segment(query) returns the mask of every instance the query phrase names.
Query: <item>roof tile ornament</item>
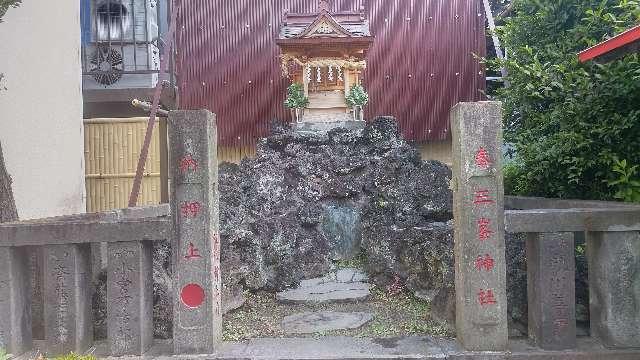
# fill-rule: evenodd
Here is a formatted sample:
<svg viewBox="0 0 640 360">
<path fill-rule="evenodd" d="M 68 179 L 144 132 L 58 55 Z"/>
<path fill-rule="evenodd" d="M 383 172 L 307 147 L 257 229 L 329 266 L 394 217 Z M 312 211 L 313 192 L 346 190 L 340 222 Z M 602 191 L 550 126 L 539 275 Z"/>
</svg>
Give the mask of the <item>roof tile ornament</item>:
<svg viewBox="0 0 640 360">
<path fill-rule="evenodd" d="M 328 0 L 320 0 L 319 5 L 318 7 L 319 11 L 324 11 L 329 12 L 330 10 L 330 6 Z"/>
</svg>

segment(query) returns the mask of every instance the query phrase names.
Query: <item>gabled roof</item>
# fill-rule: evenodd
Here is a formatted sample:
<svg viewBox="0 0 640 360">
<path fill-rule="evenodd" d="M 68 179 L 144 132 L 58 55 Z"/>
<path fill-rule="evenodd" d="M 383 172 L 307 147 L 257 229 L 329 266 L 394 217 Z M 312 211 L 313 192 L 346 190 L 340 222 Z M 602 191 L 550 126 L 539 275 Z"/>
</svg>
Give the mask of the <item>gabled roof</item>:
<svg viewBox="0 0 640 360">
<path fill-rule="evenodd" d="M 322 38 L 367 38 L 372 36 L 369 27 L 369 21 L 364 18 L 364 14 L 356 12 L 344 12 L 330 13 L 326 7 L 320 6 L 319 10 L 314 13 L 305 14 L 287 13 L 284 25 L 280 28 L 279 40 L 287 40 L 292 41 L 305 39 Z"/>
<path fill-rule="evenodd" d="M 579 55 L 579 60 L 582 62 L 586 62 L 594 59 L 599 60 L 610 61 L 625 55 L 631 52 L 640 52 L 640 24 L 612 38 L 583 51 Z"/>
<path fill-rule="evenodd" d="M 333 18 L 326 10 L 322 10 L 315 20 L 310 24 L 299 34 L 294 37 L 298 38 L 321 37 L 352 37 L 353 35 Z"/>
</svg>

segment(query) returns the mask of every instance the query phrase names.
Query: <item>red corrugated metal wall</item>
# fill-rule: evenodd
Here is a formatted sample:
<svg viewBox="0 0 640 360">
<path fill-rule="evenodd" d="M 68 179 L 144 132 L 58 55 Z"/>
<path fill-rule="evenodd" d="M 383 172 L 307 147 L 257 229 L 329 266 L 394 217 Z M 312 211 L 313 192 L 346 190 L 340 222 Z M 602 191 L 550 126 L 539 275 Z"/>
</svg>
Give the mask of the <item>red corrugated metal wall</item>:
<svg viewBox="0 0 640 360">
<path fill-rule="evenodd" d="M 480 0 L 333 0 L 333 11 L 356 10 L 363 6 L 370 22 L 372 33 L 376 38 L 368 57 L 368 68 L 364 74 L 364 83 L 370 95 L 370 104 L 366 110 L 367 117 L 378 115 L 393 115 L 398 119 L 404 136 L 414 141 L 448 139 L 448 111 L 456 102 L 482 100 L 485 87 L 484 68 L 474 56 L 486 54 L 485 19 Z M 176 70 L 179 84 L 181 109 L 206 108 L 217 114 L 220 143 L 227 146 L 242 146 L 254 144 L 257 138 L 266 135 L 271 119 L 288 119 L 289 115 L 283 104 L 288 81 L 280 76 L 279 50 L 275 42 L 285 9 L 297 14 L 316 11 L 318 0 L 182 0 L 178 21 Z"/>
</svg>

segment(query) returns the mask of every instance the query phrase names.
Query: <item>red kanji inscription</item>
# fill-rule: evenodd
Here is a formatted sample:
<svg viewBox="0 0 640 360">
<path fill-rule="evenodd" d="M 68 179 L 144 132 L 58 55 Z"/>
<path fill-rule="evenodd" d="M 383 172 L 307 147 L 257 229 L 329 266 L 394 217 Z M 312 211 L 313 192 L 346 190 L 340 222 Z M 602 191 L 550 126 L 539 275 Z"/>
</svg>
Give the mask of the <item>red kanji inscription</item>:
<svg viewBox="0 0 640 360">
<path fill-rule="evenodd" d="M 489 289 L 488 290 L 480 289 L 478 293 L 478 301 L 481 306 L 493 305 L 496 304 L 495 296 L 494 295 L 493 290 Z"/>
<path fill-rule="evenodd" d="M 184 202 L 181 207 L 181 212 L 183 216 L 189 218 L 189 217 L 193 218 L 197 217 L 202 207 L 202 205 L 198 202 Z"/>
<path fill-rule="evenodd" d="M 489 194 L 489 190 L 476 190 L 474 196 L 474 204 L 491 204 L 495 202 L 490 196 Z"/>
<path fill-rule="evenodd" d="M 477 229 L 478 237 L 480 241 L 485 241 L 489 239 L 493 233 L 491 229 L 491 223 L 490 219 L 483 218 L 479 218 L 477 222 Z"/>
<path fill-rule="evenodd" d="M 475 266 L 476 270 L 481 271 L 483 270 L 490 271 L 494 268 L 495 262 L 493 258 L 488 254 L 485 254 L 484 257 L 480 254 L 475 261 Z"/>
<path fill-rule="evenodd" d="M 197 171 L 198 165 L 197 161 L 190 154 L 183 157 L 180 161 L 180 166 L 179 164 L 180 170 L 183 174 L 184 173 L 190 170 Z"/>
<path fill-rule="evenodd" d="M 201 258 L 201 256 L 199 253 L 199 249 L 195 247 L 193 243 L 190 243 L 188 249 L 186 256 L 185 254 L 185 259 L 189 259 L 189 260 L 197 258 Z"/>
<path fill-rule="evenodd" d="M 491 161 L 488 152 L 482 147 L 480 147 L 475 156 L 475 162 L 476 166 L 482 169 L 488 169 L 491 165 Z"/>
</svg>

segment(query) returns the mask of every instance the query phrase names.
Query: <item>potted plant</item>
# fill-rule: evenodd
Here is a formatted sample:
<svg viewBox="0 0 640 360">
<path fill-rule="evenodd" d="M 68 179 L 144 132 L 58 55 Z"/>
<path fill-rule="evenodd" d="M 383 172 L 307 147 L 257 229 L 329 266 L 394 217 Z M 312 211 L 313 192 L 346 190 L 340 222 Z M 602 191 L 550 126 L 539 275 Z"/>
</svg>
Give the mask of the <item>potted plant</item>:
<svg viewBox="0 0 640 360">
<path fill-rule="evenodd" d="M 284 103 L 287 108 L 291 110 L 295 117 L 296 122 L 299 123 L 302 114 L 304 109 L 309 105 L 309 99 L 305 96 L 304 92 L 304 88 L 302 84 L 296 83 L 292 83 L 288 88 L 287 93 L 287 97 Z"/>
<path fill-rule="evenodd" d="M 354 120 L 359 121 L 364 121 L 363 108 L 369 101 L 369 97 L 363 86 L 359 84 L 355 84 L 351 86 L 349 93 L 346 98 L 347 105 L 353 109 L 354 115 Z"/>
</svg>

